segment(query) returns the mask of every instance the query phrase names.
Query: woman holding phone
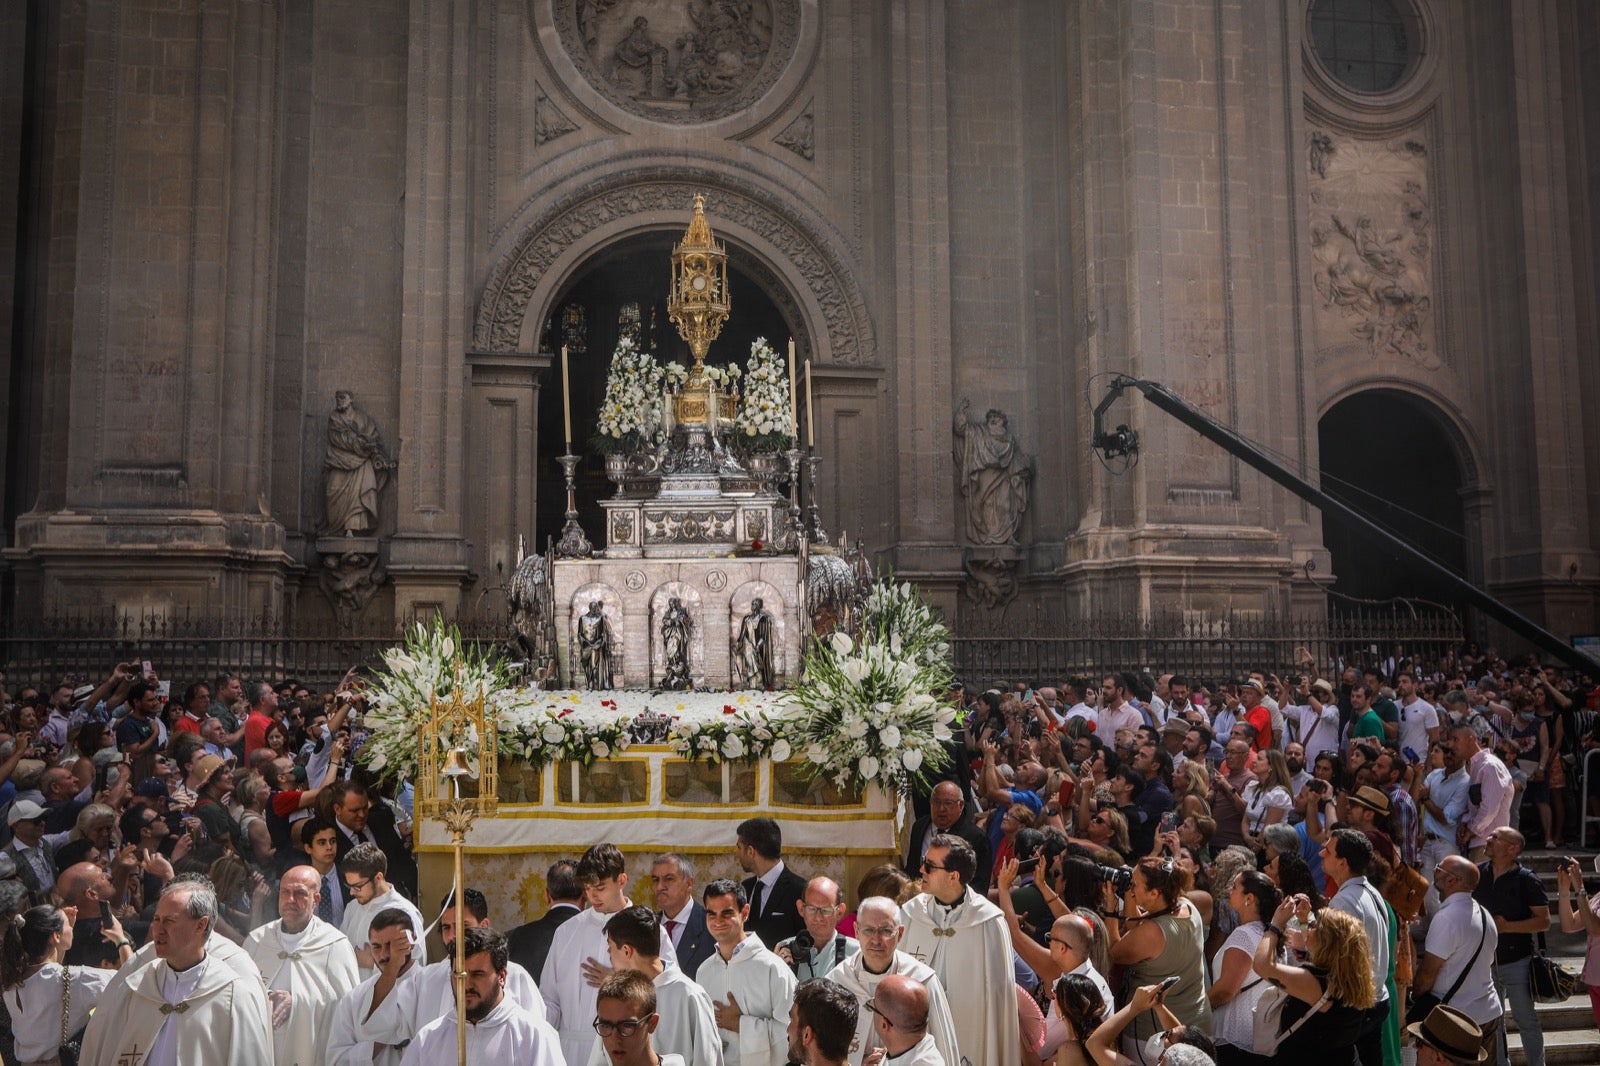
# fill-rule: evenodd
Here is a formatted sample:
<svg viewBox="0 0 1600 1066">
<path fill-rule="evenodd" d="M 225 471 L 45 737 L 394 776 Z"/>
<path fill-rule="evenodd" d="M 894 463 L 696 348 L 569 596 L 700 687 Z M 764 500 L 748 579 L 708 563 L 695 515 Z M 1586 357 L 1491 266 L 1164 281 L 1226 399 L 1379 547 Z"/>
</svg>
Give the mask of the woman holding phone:
<svg viewBox="0 0 1600 1066">
<path fill-rule="evenodd" d="M 23 1065 L 57 1061 L 63 1038 L 80 1033 L 115 971 L 91 967 L 67 967 L 62 964 L 72 944 L 77 909 L 42 905 L 31 908 L 5 924 L 3 943 L 0 947 L 0 994 L 10 1015 L 16 1056 Z M 113 914 L 105 910 L 102 937 L 117 946 L 119 966 L 132 959 L 133 947 Z"/>
</svg>

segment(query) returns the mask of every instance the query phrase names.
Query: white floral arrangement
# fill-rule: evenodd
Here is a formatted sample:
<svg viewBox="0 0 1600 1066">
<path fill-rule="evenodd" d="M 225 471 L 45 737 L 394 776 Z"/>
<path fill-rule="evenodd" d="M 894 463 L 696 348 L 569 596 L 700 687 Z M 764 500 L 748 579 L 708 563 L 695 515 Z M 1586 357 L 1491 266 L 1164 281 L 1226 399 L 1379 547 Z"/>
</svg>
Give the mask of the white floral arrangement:
<svg viewBox="0 0 1600 1066">
<path fill-rule="evenodd" d="M 624 337 L 617 342 L 608 371 L 605 395 L 600 407 L 596 431 L 590 442 L 594 449 L 602 454 L 633 453 L 651 444 L 661 425 L 662 385 L 667 372 L 649 353 L 638 349 L 630 338 Z"/>
<path fill-rule="evenodd" d="M 431 625 L 418 624 L 407 630 L 404 644 L 383 653 L 384 667 L 366 683 L 362 727 L 371 733 L 357 751 L 357 758 L 382 779 L 393 776 L 415 777 L 419 760 L 418 741 L 436 700 L 448 699 L 459 689 L 464 700 L 471 702 L 481 696 L 487 701 L 486 708 L 503 726 L 515 702 L 507 674 L 487 648 L 463 641 L 458 628 L 435 619 Z M 475 749 L 475 738 L 466 737 L 457 742 Z M 509 751 L 503 731 L 500 735 L 500 751 Z"/>
<path fill-rule="evenodd" d="M 674 718 L 668 742 L 673 751 L 692 761 L 705 758 L 715 761 L 750 761 L 767 758 L 774 762 L 783 762 L 792 758 L 792 745 L 786 736 L 791 724 L 782 718 L 774 719 L 761 710 L 744 710 L 726 703 L 721 714 L 710 718 Z"/>
<path fill-rule="evenodd" d="M 753 451 L 771 451 L 789 447 L 792 405 L 786 367 L 782 359 L 763 337 L 755 340 L 752 344 L 745 374 L 745 389 L 735 422 L 736 431 L 745 438 L 744 443 Z"/>
<path fill-rule="evenodd" d="M 617 712 L 616 702 L 600 700 L 601 717 L 597 719 L 579 715 L 575 707 L 554 711 L 546 709 L 532 721 L 518 714 L 511 723 L 511 748 L 533 765 L 541 765 L 560 760 L 574 760 L 586 765 L 596 759 L 606 759 L 627 750 L 631 741 L 627 731 L 633 716 Z"/>
<path fill-rule="evenodd" d="M 689 372 L 684 365 L 676 361 L 668 361 L 663 367 L 664 380 L 670 385 L 675 387 L 683 385 L 688 380 Z"/>
<path fill-rule="evenodd" d="M 703 371 L 706 379 L 725 391 L 733 387 L 742 378 L 742 371 L 735 363 L 727 366 L 705 365 Z"/>
<path fill-rule="evenodd" d="M 915 789 L 926 787 L 929 773 L 943 767 L 950 757 L 943 745 L 952 738 L 956 709 L 941 703 L 952 679 L 947 632 L 912 586 L 881 583 L 875 591 L 878 610 L 865 612 L 859 643 L 839 632 L 816 642 L 807 653 L 802 682 L 786 696 L 791 709 L 789 735 L 820 773 L 829 775 L 842 791 L 876 784 L 906 800 Z"/>
</svg>

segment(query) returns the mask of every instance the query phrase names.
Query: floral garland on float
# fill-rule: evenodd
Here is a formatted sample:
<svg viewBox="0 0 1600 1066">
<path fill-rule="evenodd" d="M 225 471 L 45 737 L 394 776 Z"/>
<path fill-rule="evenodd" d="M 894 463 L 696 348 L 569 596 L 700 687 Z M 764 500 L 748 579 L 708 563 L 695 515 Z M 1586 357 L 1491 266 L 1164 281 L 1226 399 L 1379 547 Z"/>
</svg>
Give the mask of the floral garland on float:
<svg viewBox="0 0 1600 1066">
<path fill-rule="evenodd" d="M 741 448 L 749 452 L 777 452 L 789 447 L 791 442 L 792 409 L 785 363 L 763 336 L 752 343 L 744 377 L 745 386 L 734 424 Z"/>
<path fill-rule="evenodd" d="M 816 641 L 806 653 L 800 682 L 784 692 L 655 692 L 651 691 L 563 692 L 514 687 L 489 648 L 463 642 L 457 630 L 441 622 L 408 630 L 404 646 L 383 653 L 385 668 L 369 681 L 363 726 L 372 731 L 357 757 L 380 776 L 416 774 L 418 734 L 435 698 L 448 698 L 459 685 L 466 699 L 482 695 L 497 718 L 499 752 L 540 766 L 561 760 L 588 764 L 627 751 L 647 725 L 652 739 L 689 760 L 786 762 L 799 754 L 843 791 L 859 791 L 876 784 L 904 801 L 947 764 L 956 710 L 942 702 L 952 680 L 948 628 L 910 583 L 878 582 L 869 593 L 858 641 L 840 632 Z"/>
</svg>

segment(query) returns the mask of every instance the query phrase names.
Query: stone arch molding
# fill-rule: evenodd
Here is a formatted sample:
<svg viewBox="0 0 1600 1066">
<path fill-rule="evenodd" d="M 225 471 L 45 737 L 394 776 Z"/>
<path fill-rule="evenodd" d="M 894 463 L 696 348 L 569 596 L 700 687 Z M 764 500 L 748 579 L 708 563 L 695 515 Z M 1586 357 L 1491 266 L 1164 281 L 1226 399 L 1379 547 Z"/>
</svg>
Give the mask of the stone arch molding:
<svg viewBox="0 0 1600 1066">
<path fill-rule="evenodd" d="M 493 265 L 483 291 L 474 324 L 474 348 L 484 351 L 517 352 L 534 297 L 552 267 L 576 247 L 592 242 L 597 232 L 648 213 L 681 214 L 686 223 L 695 192 L 706 193 L 714 230 L 719 222 L 740 227 L 766 245 L 760 251 L 785 283 L 801 290 L 821 318 L 826 343 L 816 346 L 819 363 L 876 366 L 877 356 L 864 296 L 852 271 L 834 251 L 844 243 L 824 225 L 807 218 L 756 185 L 717 171 L 688 169 L 663 179 L 659 171 L 636 170 L 583 186 L 553 201 L 525 226 L 511 248 Z"/>
<path fill-rule="evenodd" d="M 1330 392 L 1319 405 L 1317 412 L 1318 425 L 1339 404 L 1354 397 L 1381 393 L 1400 398 L 1410 403 L 1419 414 L 1439 429 L 1450 443 L 1461 465 L 1464 492 L 1476 492 L 1488 489 L 1483 452 L 1457 405 L 1435 390 L 1394 378 L 1372 378 L 1362 377 Z"/>
</svg>

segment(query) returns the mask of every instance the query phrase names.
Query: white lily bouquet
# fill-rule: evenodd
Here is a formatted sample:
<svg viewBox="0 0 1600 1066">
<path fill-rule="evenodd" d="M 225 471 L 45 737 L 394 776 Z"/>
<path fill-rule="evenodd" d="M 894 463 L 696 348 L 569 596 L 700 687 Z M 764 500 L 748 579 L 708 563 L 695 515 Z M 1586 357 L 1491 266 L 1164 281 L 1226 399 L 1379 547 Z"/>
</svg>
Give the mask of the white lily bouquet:
<svg viewBox="0 0 1600 1066">
<path fill-rule="evenodd" d="M 591 447 L 600 454 L 631 454 L 642 450 L 652 445 L 661 425 L 662 384 L 667 372 L 649 353 L 636 348 L 631 339 L 624 336 L 616 345 L 608 371 L 605 396 L 600 408 L 596 431 L 591 440 Z"/>
<path fill-rule="evenodd" d="M 952 738 L 955 708 L 942 704 L 952 679 L 947 631 L 909 583 L 878 585 L 876 614 L 870 607 L 864 616 L 860 643 L 839 632 L 815 643 L 807 653 L 802 680 L 787 697 L 794 718 L 789 734 L 820 773 L 829 775 L 837 786 L 845 791 L 875 783 L 905 799 L 915 788 L 927 786 L 929 772 L 943 767 L 949 758 L 943 744 Z"/>
<path fill-rule="evenodd" d="M 500 748 L 507 751 L 506 716 L 511 712 L 509 676 L 492 655 L 492 649 L 463 641 L 457 627 L 436 619 L 429 625 L 418 623 L 407 631 L 403 647 L 391 648 L 383 654 L 385 667 L 367 683 L 363 726 L 372 733 L 356 755 L 370 770 L 383 778 L 394 776 L 414 777 L 418 768 L 420 735 L 431 714 L 435 701 L 449 699 L 458 689 L 465 702 L 485 698 L 489 712 L 501 720 Z M 476 750 L 476 737 L 446 738 L 447 742 Z"/>
<path fill-rule="evenodd" d="M 792 403 L 785 364 L 763 336 L 752 343 L 744 377 L 745 387 L 735 424 L 742 445 L 751 452 L 776 452 L 789 447 Z"/>
</svg>

